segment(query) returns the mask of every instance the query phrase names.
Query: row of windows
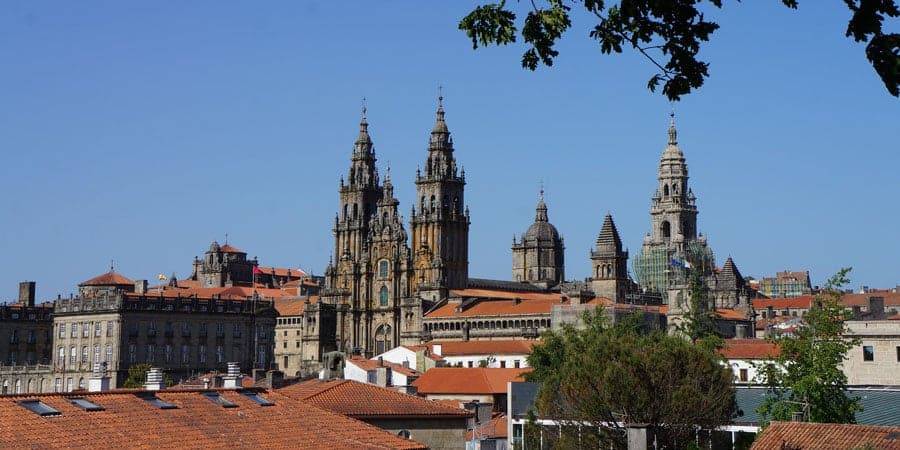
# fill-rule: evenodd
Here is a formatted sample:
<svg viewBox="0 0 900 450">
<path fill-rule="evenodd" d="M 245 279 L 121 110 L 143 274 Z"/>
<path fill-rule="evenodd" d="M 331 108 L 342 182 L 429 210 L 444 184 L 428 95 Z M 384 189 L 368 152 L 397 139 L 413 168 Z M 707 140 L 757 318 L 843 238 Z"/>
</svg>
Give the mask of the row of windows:
<svg viewBox="0 0 900 450">
<path fill-rule="evenodd" d="M 206 363 L 208 359 L 208 349 L 206 345 L 191 346 L 184 344 L 177 349 L 169 343 L 163 346 L 158 346 L 154 344 L 147 344 L 142 347 L 142 361 L 149 363 L 159 362 L 170 363 L 175 362 L 177 357 L 183 365 L 190 363 L 192 355 L 196 355 L 197 359 L 200 363 Z M 138 346 L 131 342 L 128 346 L 128 362 L 132 364 L 138 362 Z M 225 363 L 225 355 L 223 346 L 219 345 L 214 348 L 214 361 L 219 364 Z M 241 359 L 241 352 L 239 347 L 233 347 L 232 358 Z"/>
<path fill-rule="evenodd" d="M 540 328 L 548 328 L 552 325 L 550 319 L 538 319 L 534 320 L 500 320 L 478 321 L 468 322 L 470 329 L 508 329 L 531 328 L 537 327 Z M 450 331 L 463 329 L 463 322 L 441 322 L 439 323 L 425 323 L 425 329 L 429 331 Z"/>
<path fill-rule="evenodd" d="M 170 337 L 175 335 L 176 331 L 183 337 L 191 337 L 194 328 L 192 322 L 177 322 L 165 321 L 163 325 L 162 333 L 166 336 Z M 128 330 L 128 334 L 133 337 L 139 335 L 142 328 L 145 332 L 145 335 L 149 337 L 155 336 L 160 332 L 156 321 L 148 321 L 139 323 L 135 322 L 130 324 Z M 205 322 L 200 322 L 197 327 L 197 333 L 199 337 L 204 337 L 209 335 L 209 323 Z M 232 327 L 232 337 L 239 338 L 243 336 L 244 325 L 241 323 L 234 323 Z M 225 337 L 225 323 L 221 322 L 215 322 L 215 336 L 219 338 Z M 261 331 L 260 337 L 265 337 L 263 332 Z"/>
<path fill-rule="evenodd" d="M 863 361 L 874 361 L 875 357 L 875 353 L 874 346 L 870 345 L 865 345 L 862 347 L 863 353 Z M 896 346 L 896 354 L 897 362 L 900 362 L 900 346 Z"/>
<path fill-rule="evenodd" d="M 80 363 L 111 361 L 113 349 L 111 344 L 106 344 L 105 349 L 105 359 L 101 360 L 101 345 L 96 343 L 93 347 L 93 359 L 91 359 L 91 347 L 82 345 L 80 354 L 81 356 Z M 79 362 L 79 354 L 77 346 L 71 346 L 69 350 L 69 358 L 68 363 L 73 366 Z M 63 366 L 66 364 L 66 347 L 60 346 L 57 351 L 57 366 Z"/>
<path fill-rule="evenodd" d="M 91 332 L 93 329 L 93 337 L 101 337 L 103 333 L 103 321 L 97 321 L 95 322 L 91 322 L 71 323 L 70 334 L 68 335 L 72 338 L 77 338 L 79 335 L 79 327 L 81 330 L 81 337 L 86 338 L 91 337 Z M 114 325 L 114 321 L 106 321 L 105 329 L 107 338 L 113 336 Z M 62 339 L 66 338 L 66 323 L 60 323 L 58 327 L 58 337 Z"/>
</svg>

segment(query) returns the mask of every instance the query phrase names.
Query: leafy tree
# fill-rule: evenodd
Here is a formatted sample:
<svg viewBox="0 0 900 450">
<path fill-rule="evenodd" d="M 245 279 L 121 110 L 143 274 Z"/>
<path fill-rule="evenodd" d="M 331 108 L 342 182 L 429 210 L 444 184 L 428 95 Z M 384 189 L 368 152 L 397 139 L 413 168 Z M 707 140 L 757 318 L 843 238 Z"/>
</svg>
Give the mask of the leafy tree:
<svg viewBox="0 0 900 450">
<path fill-rule="evenodd" d="M 124 381 L 123 386 L 125 388 L 139 388 L 143 387 L 146 381 L 146 375 L 152 366 L 147 363 L 142 363 L 140 364 L 132 365 L 128 370 L 128 378 Z M 175 383 L 164 374 L 163 377 L 163 381 L 167 386 L 171 386 Z"/>
<path fill-rule="evenodd" d="M 600 308 L 585 314 L 583 329 L 564 324 L 561 330 L 545 333 L 542 342 L 534 347 L 527 360 L 533 370 L 525 375 L 527 380 L 542 382 L 536 405 L 538 415 L 558 420 L 562 425 L 555 446 L 562 448 L 624 447 L 625 432 L 620 423 L 637 422 L 651 424 L 661 446 L 687 442 L 693 438 L 697 426 L 710 430 L 728 422 L 735 412 L 735 392 L 731 382 L 732 374 L 714 351 L 661 331 L 641 333 L 633 320 L 610 326 L 608 315 Z"/>
<path fill-rule="evenodd" d="M 794 336 L 775 337 L 774 342 L 781 346 L 781 352 L 775 363 L 766 365 L 763 370 L 768 386 L 768 396 L 758 410 L 764 420 L 789 421 L 793 413 L 802 412 L 806 421 L 814 422 L 855 423 L 855 412 L 862 409 L 857 398 L 850 398 L 847 394 L 847 379 L 840 367 L 848 351 L 859 343 L 859 339 L 848 339 L 844 337 L 846 330 L 844 321 L 850 312 L 840 304 L 840 287 L 849 282 L 847 275 L 851 268 L 843 268 L 826 283 L 827 294 L 817 297 Z"/>
<path fill-rule="evenodd" d="M 588 34 L 590 38 L 597 41 L 603 54 L 622 53 L 623 48 L 630 47 L 647 58 L 658 71 L 648 80 L 648 87 L 652 92 L 664 81 L 662 93 L 674 101 L 700 87 L 708 76 L 708 62 L 698 59 L 702 43 L 708 41 L 719 25 L 706 19 L 701 9 L 722 8 L 723 0 L 626 0 L 614 1 L 592 0 L 533 0 L 520 29 L 516 25 L 517 14 L 502 1 L 478 6 L 460 21 L 459 26 L 472 41 L 473 47 L 514 43 L 519 33 L 528 47 L 520 61 L 524 68 L 535 70 L 540 63 L 551 67 L 558 52 L 553 46 L 572 25 L 570 17 L 572 6 L 582 7 L 596 23 Z M 867 42 L 866 56 L 892 96 L 900 96 L 900 33 L 885 33 L 882 28 L 885 17 L 896 18 L 900 13 L 894 0 L 844 0 L 851 13 L 845 35 L 859 42 Z M 784 5 L 795 10 L 798 6 L 798 0 L 781 0 Z"/>
</svg>

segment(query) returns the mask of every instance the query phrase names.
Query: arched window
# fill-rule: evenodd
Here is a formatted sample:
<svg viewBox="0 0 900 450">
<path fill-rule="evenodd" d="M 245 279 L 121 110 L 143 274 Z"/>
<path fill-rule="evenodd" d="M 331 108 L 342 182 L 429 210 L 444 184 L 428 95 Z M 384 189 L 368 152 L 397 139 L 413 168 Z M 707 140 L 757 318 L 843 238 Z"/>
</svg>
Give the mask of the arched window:
<svg viewBox="0 0 900 450">
<path fill-rule="evenodd" d="M 424 213 L 425 211 L 425 196 L 422 196 L 420 200 L 420 213 Z"/>
<path fill-rule="evenodd" d="M 671 236 L 671 227 L 669 222 L 667 221 L 663 221 L 661 225 L 661 233 L 663 238 L 668 240 Z"/>
<path fill-rule="evenodd" d="M 664 188 L 663 193 L 664 197 L 668 197 L 669 195 L 669 187 L 668 185 L 664 185 Z"/>
<path fill-rule="evenodd" d="M 379 262 L 379 271 L 378 276 L 381 278 L 386 278 L 388 277 L 389 265 L 388 261 L 384 260 L 383 260 Z"/>
<path fill-rule="evenodd" d="M 430 198 L 430 205 L 429 207 L 432 212 L 435 210 L 435 197 L 433 194 Z"/>
<path fill-rule="evenodd" d="M 443 198 L 442 208 L 446 211 L 449 207 L 449 197 L 448 195 L 444 195 Z"/>
<path fill-rule="evenodd" d="M 392 348 L 392 330 L 391 326 L 387 325 L 382 325 L 376 330 L 375 337 L 375 348 L 376 354 L 380 354 Z"/>
<path fill-rule="evenodd" d="M 454 211 L 458 214 L 459 214 L 463 211 L 461 211 L 461 206 L 459 201 L 459 197 L 457 196 L 458 197 L 454 197 L 453 203 L 454 207 Z"/>
<path fill-rule="evenodd" d="M 343 219 L 346 220 L 348 219 L 348 204 L 344 204 L 343 211 Z"/>
<path fill-rule="evenodd" d="M 383 306 L 388 306 L 388 302 L 389 298 L 388 291 L 387 287 L 383 286 L 382 286 L 380 290 L 379 295 L 380 305 Z"/>
<path fill-rule="evenodd" d="M 353 206 L 353 219 L 356 219 L 358 216 L 358 204 L 355 203 Z"/>
</svg>

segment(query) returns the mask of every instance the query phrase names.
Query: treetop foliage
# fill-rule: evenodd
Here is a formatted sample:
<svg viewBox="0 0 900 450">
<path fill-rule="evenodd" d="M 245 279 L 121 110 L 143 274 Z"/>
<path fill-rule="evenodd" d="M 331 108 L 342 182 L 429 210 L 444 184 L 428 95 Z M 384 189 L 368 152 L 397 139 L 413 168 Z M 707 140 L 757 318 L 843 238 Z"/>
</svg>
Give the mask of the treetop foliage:
<svg viewBox="0 0 900 450">
<path fill-rule="evenodd" d="M 721 357 L 713 350 L 661 331 L 644 332 L 638 318 L 630 318 L 612 325 L 602 307 L 585 314 L 583 329 L 567 325 L 557 332 L 546 332 L 541 343 L 535 346 L 527 361 L 534 370 L 526 374 L 526 380 L 542 382 L 537 401 L 537 410 L 541 416 L 550 417 L 564 424 L 562 433 L 578 433 L 567 443 L 578 442 L 586 448 L 624 444 L 625 434 L 621 424 L 632 422 L 651 424 L 660 443 L 687 442 L 694 434 L 697 427 L 711 429 L 728 422 L 736 411 L 735 396 L 730 369 L 721 363 Z"/>
<path fill-rule="evenodd" d="M 459 27 L 471 40 L 474 47 L 515 43 L 519 33 L 528 47 L 520 62 L 525 69 L 534 70 L 541 64 L 551 66 L 558 53 L 554 45 L 572 25 L 570 18 L 572 5 L 583 7 L 598 22 L 588 33 L 590 38 L 597 41 L 603 54 L 622 53 L 624 47 L 630 47 L 645 56 L 657 69 L 646 85 L 654 92 L 663 81 L 662 93 L 674 101 L 700 87 L 708 76 L 709 63 L 698 58 L 702 43 L 708 41 L 719 25 L 706 19 L 700 8 L 708 5 L 720 9 L 724 6 L 722 0 L 624 0 L 607 2 L 602 0 L 533 0 L 520 29 L 516 24 L 517 14 L 502 0 L 498 3 L 479 5 L 459 22 Z M 900 96 L 900 34 L 883 32 L 884 17 L 895 18 L 900 16 L 900 10 L 894 0 L 843 0 L 852 13 L 845 34 L 858 42 L 867 42 L 866 56 L 892 96 Z M 798 8 L 798 0 L 781 0 L 784 5 L 793 9 Z"/>
</svg>

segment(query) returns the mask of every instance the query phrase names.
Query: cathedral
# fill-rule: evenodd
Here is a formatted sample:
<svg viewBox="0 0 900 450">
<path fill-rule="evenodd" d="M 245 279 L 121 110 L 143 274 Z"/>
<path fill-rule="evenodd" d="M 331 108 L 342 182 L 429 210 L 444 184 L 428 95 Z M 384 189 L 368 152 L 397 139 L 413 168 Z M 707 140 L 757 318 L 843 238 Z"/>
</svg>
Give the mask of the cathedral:
<svg viewBox="0 0 900 450">
<path fill-rule="evenodd" d="M 303 346 L 306 355 L 320 355 L 332 351 L 373 356 L 400 345 L 417 345 L 436 338 L 535 337 L 552 326 L 550 309 L 576 305 L 665 304 L 672 289 L 683 285 L 685 271 L 692 266 L 701 269 L 714 297 L 713 308 L 733 308 L 747 302 L 743 280 L 730 257 L 722 269 L 716 269 L 713 253 L 698 230 L 696 199 L 688 184 L 687 164 L 678 143 L 673 119 L 658 170 L 658 186 L 651 200 L 651 231 L 634 263 L 635 280 L 628 273 L 628 256 L 611 215 L 605 215 L 594 247 L 589 252 L 591 275 L 584 281 L 565 280 L 564 239 L 549 219 L 548 209 L 541 189 L 533 222 L 519 238 L 512 236 L 512 281 L 473 279 L 468 274 L 469 211 L 465 204 L 465 173 L 454 156 L 453 140 L 445 120 L 444 99 L 440 97 L 423 164 L 415 175 L 416 197 L 411 208 L 407 231 L 394 191 L 389 168 L 382 178 L 376 166 L 377 159 L 364 107 L 346 178 L 340 178 L 338 211 L 333 224 L 334 254 L 325 271 L 325 285 L 319 297 L 307 299 L 304 309 Z M 482 314 L 478 304 L 509 302 L 508 311 Z M 515 315 L 523 306 L 540 304 L 541 315 Z"/>
</svg>

